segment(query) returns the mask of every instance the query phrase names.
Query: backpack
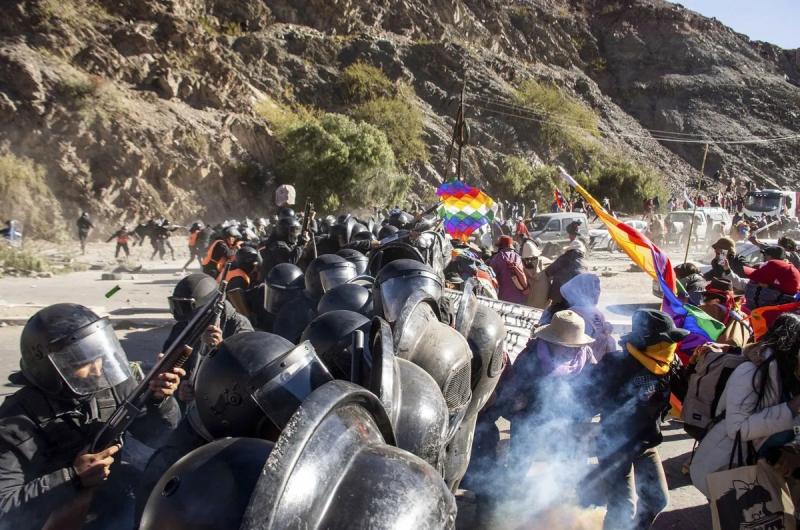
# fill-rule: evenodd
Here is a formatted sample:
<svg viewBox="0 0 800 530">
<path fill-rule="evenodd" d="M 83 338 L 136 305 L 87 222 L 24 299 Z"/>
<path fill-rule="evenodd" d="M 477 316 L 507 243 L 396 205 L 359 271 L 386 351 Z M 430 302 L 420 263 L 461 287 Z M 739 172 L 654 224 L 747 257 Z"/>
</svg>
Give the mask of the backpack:
<svg viewBox="0 0 800 530">
<path fill-rule="evenodd" d="M 743 355 L 738 353 L 719 352 L 709 351 L 699 359 L 695 365 L 691 367 L 688 379 L 688 389 L 683 401 L 681 416 L 684 423 L 684 430 L 691 436 L 697 440 L 701 440 L 719 418 L 715 417 L 715 411 L 730 375 L 738 366 L 748 359 Z"/>
</svg>

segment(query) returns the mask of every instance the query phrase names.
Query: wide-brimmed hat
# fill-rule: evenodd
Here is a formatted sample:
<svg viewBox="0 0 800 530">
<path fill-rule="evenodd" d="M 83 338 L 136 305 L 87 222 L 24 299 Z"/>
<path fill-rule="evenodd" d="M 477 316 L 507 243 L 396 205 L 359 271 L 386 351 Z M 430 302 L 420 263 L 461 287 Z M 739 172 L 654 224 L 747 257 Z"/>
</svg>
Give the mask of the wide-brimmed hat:
<svg viewBox="0 0 800 530">
<path fill-rule="evenodd" d="M 676 343 L 680 341 L 691 333 L 684 329 L 676 327 L 672 318 L 664 312 L 652 309 L 639 309 L 634 314 L 632 318 L 632 332 L 622 338 L 625 342 L 630 342 L 636 346 L 643 348 L 652 345 L 664 342 L 671 343 Z"/>
<path fill-rule="evenodd" d="M 544 340 L 548 342 L 570 347 L 576 347 L 591 344 L 595 340 L 585 333 L 585 321 L 580 315 L 570 310 L 563 310 L 554 314 L 550 323 L 542 326 L 535 330 L 534 337 Z"/>
</svg>

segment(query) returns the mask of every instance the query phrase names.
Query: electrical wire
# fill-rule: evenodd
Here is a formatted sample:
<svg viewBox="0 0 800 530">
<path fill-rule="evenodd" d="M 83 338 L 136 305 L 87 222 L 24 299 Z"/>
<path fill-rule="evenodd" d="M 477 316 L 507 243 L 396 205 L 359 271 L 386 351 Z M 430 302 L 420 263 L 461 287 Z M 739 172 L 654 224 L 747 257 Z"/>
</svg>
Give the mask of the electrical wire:
<svg viewBox="0 0 800 530">
<path fill-rule="evenodd" d="M 477 95 L 471 95 L 471 97 L 487 104 L 492 104 L 514 110 L 533 113 L 544 116 L 560 116 L 557 114 L 527 107 L 502 99 L 495 99 Z M 682 136 L 690 138 L 703 139 L 707 138 L 703 134 L 677 132 L 654 129 L 647 129 L 643 129 L 652 133 L 660 133 L 664 135 Z"/>
<path fill-rule="evenodd" d="M 600 134 L 609 137 L 614 137 L 638 139 L 652 140 L 660 142 L 691 144 L 736 145 L 765 144 L 787 141 L 800 140 L 800 134 L 775 137 L 757 137 L 733 139 L 709 138 L 699 137 L 694 139 L 690 138 L 677 138 L 657 134 L 647 135 L 611 132 L 600 130 Z M 583 131 L 591 134 L 595 132 L 587 128 L 557 120 L 547 120 L 531 116 L 530 114 L 537 115 L 538 110 L 517 106 L 512 109 L 510 105 L 506 105 L 508 112 L 473 103 L 470 106 L 495 114 L 546 124 L 559 126 Z M 487 103 L 501 106 L 503 105 L 495 103 Z M 517 111 L 516 115 L 510 111 Z"/>
</svg>

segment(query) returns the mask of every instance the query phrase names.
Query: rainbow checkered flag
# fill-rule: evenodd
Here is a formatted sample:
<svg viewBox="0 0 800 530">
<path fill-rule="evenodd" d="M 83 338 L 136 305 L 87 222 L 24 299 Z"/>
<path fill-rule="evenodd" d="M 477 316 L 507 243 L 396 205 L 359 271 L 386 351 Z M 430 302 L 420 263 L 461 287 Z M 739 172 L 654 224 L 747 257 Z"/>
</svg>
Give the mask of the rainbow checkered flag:
<svg viewBox="0 0 800 530">
<path fill-rule="evenodd" d="M 489 223 L 494 219 L 494 202 L 491 198 L 478 188 L 470 186 L 459 180 L 454 180 L 444 183 L 437 188 L 436 195 L 440 198 L 441 204 L 438 210 L 438 214 L 444 221 L 445 230 L 452 238 L 467 241 L 472 233 L 480 227 Z"/>
</svg>

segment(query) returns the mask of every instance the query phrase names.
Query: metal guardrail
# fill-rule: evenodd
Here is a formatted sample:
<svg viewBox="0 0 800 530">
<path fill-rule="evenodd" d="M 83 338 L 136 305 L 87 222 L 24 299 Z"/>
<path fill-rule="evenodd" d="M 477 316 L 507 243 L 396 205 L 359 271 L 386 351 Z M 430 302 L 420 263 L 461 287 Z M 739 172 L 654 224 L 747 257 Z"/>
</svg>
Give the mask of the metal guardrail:
<svg viewBox="0 0 800 530">
<path fill-rule="evenodd" d="M 507 332 L 504 343 L 512 364 L 530 339 L 532 330 L 541 317 L 543 311 L 530 307 L 497 300 L 485 297 L 478 296 L 479 303 L 493 309 L 503 318 Z M 462 292 L 457 290 L 445 289 L 445 296 L 454 303 L 456 309 L 462 297 Z"/>
</svg>

